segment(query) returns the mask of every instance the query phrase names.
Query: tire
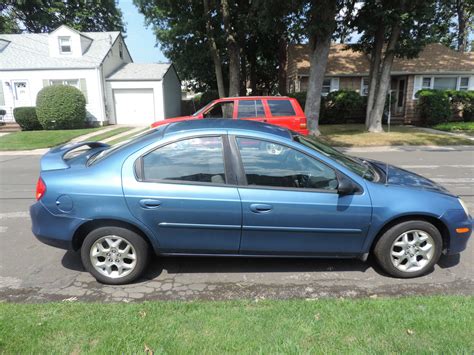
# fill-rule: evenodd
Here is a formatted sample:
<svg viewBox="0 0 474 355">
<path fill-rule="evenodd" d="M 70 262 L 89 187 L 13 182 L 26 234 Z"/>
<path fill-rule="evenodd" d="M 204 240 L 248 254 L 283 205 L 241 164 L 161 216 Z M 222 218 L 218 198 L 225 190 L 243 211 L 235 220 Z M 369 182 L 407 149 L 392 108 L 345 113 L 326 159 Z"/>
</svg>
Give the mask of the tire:
<svg viewBox="0 0 474 355">
<path fill-rule="evenodd" d="M 95 277 L 97 281 L 106 284 L 117 285 L 130 283 L 140 277 L 147 266 L 149 254 L 149 248 L 147 242 L 139 235 L 129 229 L 111 226 L 98 228 L 90 232 L 86 237 L 81 248 L 81 256 L 82 262 L 87 271 Z"/>
<path fill-rule="evenodd" d="M 374 255 L 377 262 L 383 270 L 394 277 L 403 278 L 414 278 L 425 274 L 431 270 L 438 261 L 442 250 L 442 237 L 439 231 L 435 226 L 428 222 L 420 220 L 413 220 L 400 223 L 393 226 L 384 233 L 377 242 L 374 249 Z"/>
</svg>

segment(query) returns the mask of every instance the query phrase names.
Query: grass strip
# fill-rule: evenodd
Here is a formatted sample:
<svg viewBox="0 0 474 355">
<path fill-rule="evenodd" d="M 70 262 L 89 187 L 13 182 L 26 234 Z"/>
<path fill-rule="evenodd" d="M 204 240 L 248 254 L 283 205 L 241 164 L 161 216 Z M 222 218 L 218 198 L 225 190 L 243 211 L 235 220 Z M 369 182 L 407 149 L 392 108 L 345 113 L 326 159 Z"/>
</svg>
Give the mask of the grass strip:
<svg viewBox="0 0 474 355">
<path fill-rule="evenodd" d="M 234 353 L 323 353 L 473 353 L 474 346 L 474 297 L 451 296 L 384 298 L 370 299 L 341 299 L 262 301 L 219 301 L 120 303 L 99 304 L 95 303 L 65 303 L 25 304 L 0 303 L 0 353 L 77 353 L 84 352 L 107 353 L 139 353 L 148 349 L 157 353 L 202 353 L 211 354 Z"/>
<path fill-rule="evenodd" d="M 392 126 L 390 132 L 387 132 L 388 128 L 384 126 L 385 132 L 379 133 L 370 133 L 366 131 L 364 125 L 360 124 L 345 124 L 341 125 L 322 125 L 320 128 L 322 134 L 321 139 L 334 146 L 357 147 L 384 146 L 407 146 L 430 145 L 437 146 L 460 145 L 473 145 L 474 141 L 465 138 L 455 137 L 449 135 L 429 133 L 417 129 L 412 127 L 400 126 Z"/>
<path fill-rule="evenodd" d="M 67 142 L 76 137 L 97 131 L 103 129 L 103 127 L 96 128 L 78 129 L 66 130 L 22 131 L 9 133 L 0 137 L 0 150 L 6 151 L 17 150 L 27 150 L 53 147 Z"/>
</svg>

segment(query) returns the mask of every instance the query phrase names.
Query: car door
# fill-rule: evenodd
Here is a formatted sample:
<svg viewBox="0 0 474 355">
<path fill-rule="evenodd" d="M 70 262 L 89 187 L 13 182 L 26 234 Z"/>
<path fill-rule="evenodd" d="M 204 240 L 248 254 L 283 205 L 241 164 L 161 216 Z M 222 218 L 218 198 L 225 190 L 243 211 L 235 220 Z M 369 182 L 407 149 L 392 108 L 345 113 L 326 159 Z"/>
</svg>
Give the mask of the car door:
<svg viewBox="0 0 474 355">
<path fill-rule="evenodd" d="M 257 121 L 262 122 L 268 122 L 265 116 L 265 112 L 264 107 L 261 100 L 257 99 L 255 100 L 237 100 L 237 119 L 241 119 Z"/>
<path fill-rule="evenodd" d="M 231 137 L 233 148 L 240 153 L 240 165 L 243 170 L 241 180 L 245 186 L 239 186 L 239 193 L 242 201 L 243 219 L 242 236 L 240 254 L 310 255 L 325 255 L 344 254 L 351 255 L 360 253 L 370 224 L 371 214 L 371 205 L 369 196 L 364 192 L 346 196 L 340 196 L 337 191 L 338 181 L 341 173 L 320 161 L 294 148 L 273 142 L 244 137 Z"/>
<path fill-rule="evenodd" d="M 227 141 L 226 136 L 200 136 L 184 139 L 166 144 L 147 152 L 135 160 L 135 174 L 129 171 L 134 169 L 130 162 L 123 167 L 123 191 L 131 213 L 155 233 L 161 253 L 238 253 L 241 231 L 241 204 L 237 188 L 229 185 L 229 172 L 224 160 L 224 145 Z"/>
</svg>

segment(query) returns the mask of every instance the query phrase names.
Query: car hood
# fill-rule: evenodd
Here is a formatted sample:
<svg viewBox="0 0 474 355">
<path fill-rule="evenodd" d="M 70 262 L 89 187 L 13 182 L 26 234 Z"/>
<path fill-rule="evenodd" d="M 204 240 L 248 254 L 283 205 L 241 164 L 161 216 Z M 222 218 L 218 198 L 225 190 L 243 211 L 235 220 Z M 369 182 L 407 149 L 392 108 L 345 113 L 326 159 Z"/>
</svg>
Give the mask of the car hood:
<svg viewBox="0 0 474 355">
<path fill-rule="evenodd" d="M 439 184 L 427 178 L 412 172 L 393 165 L 388 164 L 378 161 L 366 160 L 376 166 L 379 169 L 383 171 L 385 175 L 387 174 L 387 166 L 388 168 L 388 180 L 387 178 L 388 185 L 396 185 L 422 189 L 429 190 L 451 195 L 455 196 L 445 188 Z M 382 179 L 386 179 L 386 176 L 383 176 Z"/>
</svg>

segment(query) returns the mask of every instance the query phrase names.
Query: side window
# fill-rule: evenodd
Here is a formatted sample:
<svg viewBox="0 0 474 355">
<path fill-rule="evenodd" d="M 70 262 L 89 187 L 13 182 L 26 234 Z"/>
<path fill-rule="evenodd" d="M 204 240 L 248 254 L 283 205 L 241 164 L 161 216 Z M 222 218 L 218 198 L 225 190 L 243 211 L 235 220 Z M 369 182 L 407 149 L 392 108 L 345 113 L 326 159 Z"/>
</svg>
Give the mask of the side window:
<svg viewBox="0 0 474 355">
<path fill-rule="evenodd" d="M 263 106 L 261 100 L 242 100 L 238 102 L 238 118 L 248 118 L 261 117 L 265 117 L 265 114 Z"/>
<path fill-rule="evenodd" d="M 288 100 L 267 100 L 272 116 L 294 116 L 295 112 L 290 101 Z"/>
<path fill-rule="evenodd" d="M 206 112 L 204 115 L 205 118 L 232 118 L 233 114 L 233 110 L 234 106 L 233 102 L 219 102 L 221 103 L 216 103 L 211 109 L 211 110 Z"/>
<path fill-rule="evenodd" d="M 147 154 L 143 158 L 143 178 L 145 181 L 166 180 L 200 182 L 220 184 L 225 184 L 225 174 L 223 152 L 222 137 L 202 137 L 184 140 L 169 144 L 159 148 Z"/>
<path fill-rule="evenodd" d="M 322 163 L 298 151 L 288 147 L 270 142 L 246 138 L 237 138 L 237 142 L 247 180 L 248 185 L 290 188 L 299 188 L 322 189 L 330 191 L 336 190 L 338 185 L 336 174 L 334 170 Z"/>
</svg>

